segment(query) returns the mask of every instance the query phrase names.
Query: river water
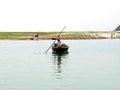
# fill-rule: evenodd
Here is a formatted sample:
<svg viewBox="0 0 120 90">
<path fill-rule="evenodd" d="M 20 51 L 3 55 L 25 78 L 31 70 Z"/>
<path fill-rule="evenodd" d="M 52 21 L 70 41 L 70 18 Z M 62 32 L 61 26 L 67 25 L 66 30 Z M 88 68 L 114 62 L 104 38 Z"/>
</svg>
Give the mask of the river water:
<svg viewBox="0 0 120 90">
<path fill-rule="evenodd" d="M 0 90 L 120 90 L 120 40 L 66 40 L 62 41 L 64 42 L 70 46 L 68 53 L 60 54 L 56 54 L 52 53 L 52 50 L 50 49 L 47 54 L 44 53 L 49 47 L 53 41 L 51 40 L 40 40 L 36 41 L 24 40 L 0 40 Z"/>
</svg>

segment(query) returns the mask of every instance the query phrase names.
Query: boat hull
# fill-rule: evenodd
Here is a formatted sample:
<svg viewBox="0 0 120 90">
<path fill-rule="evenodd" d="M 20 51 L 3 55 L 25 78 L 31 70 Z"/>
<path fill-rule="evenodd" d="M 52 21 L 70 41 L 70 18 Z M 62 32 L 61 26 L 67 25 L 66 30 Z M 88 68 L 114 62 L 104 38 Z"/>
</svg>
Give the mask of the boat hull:
<svg viewBox="0 0 120 90">
<path fill-rule="evenodd" d="M 68 51 L 69 46 L 65 45 L 67 44 L 62 44 L 62 46 L 58 47 L 56 45 L 56 44 L 52 46 L 52 50 L 55 52 L 60 53 Z"/>
</svg>

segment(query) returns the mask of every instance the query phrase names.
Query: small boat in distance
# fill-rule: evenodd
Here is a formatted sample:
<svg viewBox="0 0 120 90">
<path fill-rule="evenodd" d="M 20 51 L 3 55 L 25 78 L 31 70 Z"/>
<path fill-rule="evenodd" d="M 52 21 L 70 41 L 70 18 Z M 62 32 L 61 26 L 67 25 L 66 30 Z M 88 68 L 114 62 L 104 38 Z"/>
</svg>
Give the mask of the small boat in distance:
<svg viewBox="0 0 120 90">
<path fill-rule="evenodd" d="M 69 47 L 69 46 L 65 44 L 61 44 L 61 46 L 59 48 L 56 42 L 55 44 L 53 44 L 52 48 L 53 52 L 60 53 L 67 52 Z"/>
</svg>

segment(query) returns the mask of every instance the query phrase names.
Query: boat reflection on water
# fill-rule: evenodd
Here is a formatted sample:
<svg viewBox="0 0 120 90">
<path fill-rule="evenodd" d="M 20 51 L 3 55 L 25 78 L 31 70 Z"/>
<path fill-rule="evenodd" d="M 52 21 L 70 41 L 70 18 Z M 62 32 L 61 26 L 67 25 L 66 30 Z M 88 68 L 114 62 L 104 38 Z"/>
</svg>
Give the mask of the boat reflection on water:
<svg viewBox="0 0 120 90">
<path fill-rule="evenodd" d="M 67 61 L 66 60 L 68 59 L 66 59 L 69 53 L 68 51 L 66 52 L 60 53 L 52 52 L 53 59 L 53 63 L 55 67 L 54 66 L 56 77 L 57 75 L 57 79 L 62 79 L 63 75 L 62 77 L 62 72 L 65 66 L 65 64 Z"/>
</svg>

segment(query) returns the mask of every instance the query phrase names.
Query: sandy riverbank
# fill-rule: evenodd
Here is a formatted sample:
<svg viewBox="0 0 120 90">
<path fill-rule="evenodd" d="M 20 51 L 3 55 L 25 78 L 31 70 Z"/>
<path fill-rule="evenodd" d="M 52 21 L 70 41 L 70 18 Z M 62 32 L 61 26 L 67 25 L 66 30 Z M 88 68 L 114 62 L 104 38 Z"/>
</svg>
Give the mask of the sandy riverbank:
<svg viewBox="0 0 120 90">
<path fill-rule="evenodd" d="M 41 40 L 46 39 L 53 39 L 58 37 L 59 33 L 60 32 L 0 32 L 0 39 L 3 40 L 9 39 L 14 40 L 28 40 L 32 39 L 30 40 L 39 39 L 43 39 Z M 63 39 L 120 39 L 120 32 L 111 31 L 101 32 L 103 31 L 96 32 L 90 31 L 92 32 L 63 32 L 60 37 Z M 35 35 L 38 34 L 38 36 L 36 39 Z"/>
</svg>

